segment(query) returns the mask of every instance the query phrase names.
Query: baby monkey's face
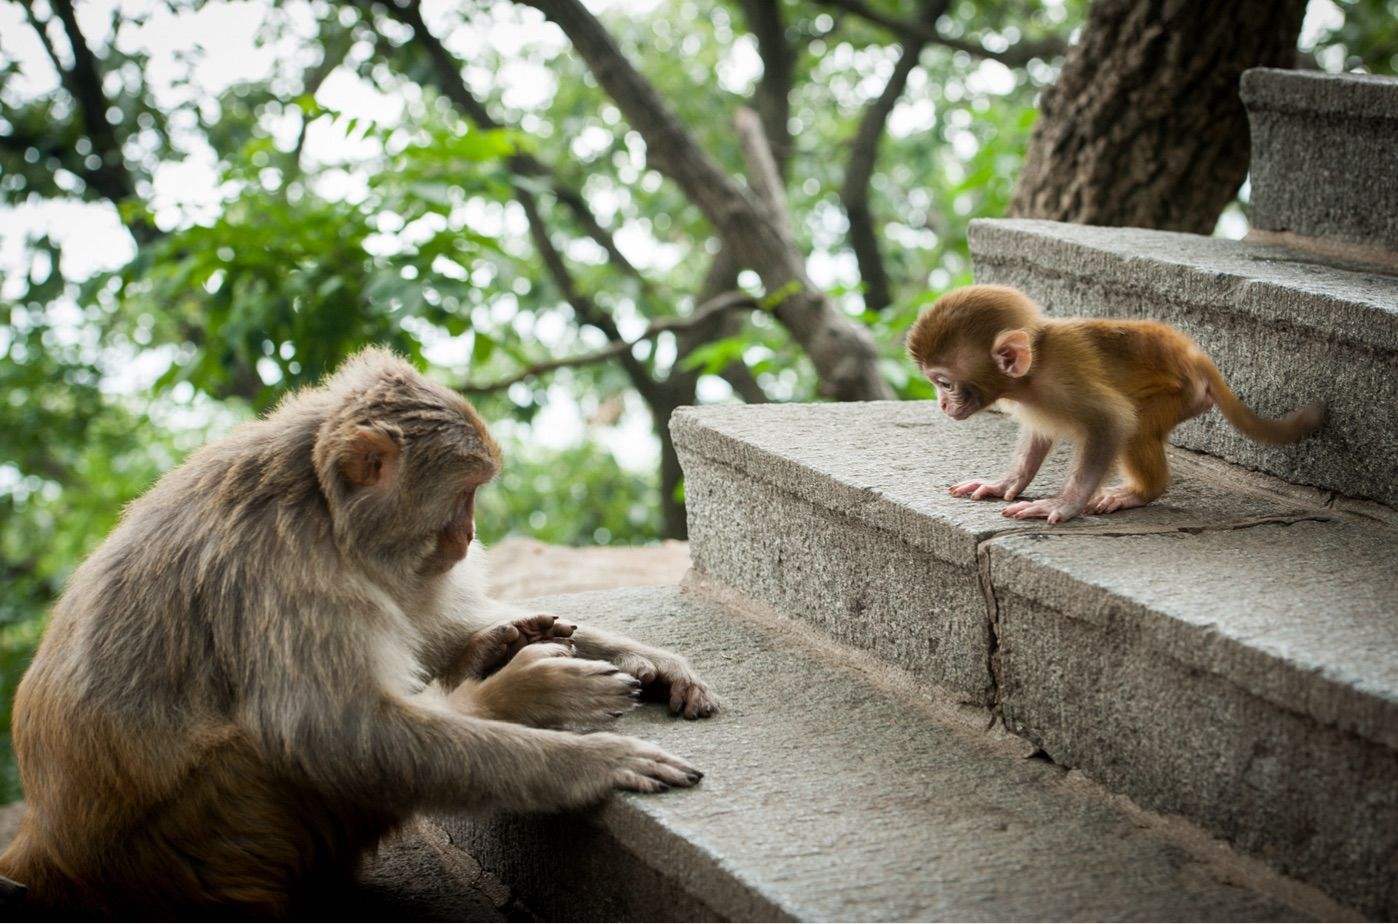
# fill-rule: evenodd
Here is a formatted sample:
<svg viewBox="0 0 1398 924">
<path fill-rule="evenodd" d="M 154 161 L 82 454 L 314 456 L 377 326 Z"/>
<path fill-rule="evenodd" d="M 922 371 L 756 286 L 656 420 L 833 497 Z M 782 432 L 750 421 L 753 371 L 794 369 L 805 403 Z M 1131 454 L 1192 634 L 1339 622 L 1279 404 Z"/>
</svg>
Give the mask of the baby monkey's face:
<svg viewBox="0 0 1398 924">
<path fill-rule="evenodd" d="M 985 406 L 982 394 L 974 385 L 961 379 L 950 369 L 940 366 L 923 366 L 923 372 L 937 389 L 939 406 L 941 410 L 954 420 L 965 420 Z"/>
</svg>

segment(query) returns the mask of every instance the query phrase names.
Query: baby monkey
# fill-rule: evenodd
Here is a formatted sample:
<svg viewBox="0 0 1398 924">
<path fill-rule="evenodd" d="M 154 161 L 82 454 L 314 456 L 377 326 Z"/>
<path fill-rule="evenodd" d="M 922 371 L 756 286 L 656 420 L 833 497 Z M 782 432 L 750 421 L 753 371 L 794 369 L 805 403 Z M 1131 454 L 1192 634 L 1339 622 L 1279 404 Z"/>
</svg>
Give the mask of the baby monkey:
<svg viewBox="0 0 1398 924">
<path fill-rule="evenodd" d="M 1069 477 L 1059 496 L 1008 504 L 1002 514 L 1018 519 L 1043 518 L 1053 525 L 1085 512 L 1100 514 L 1146 505 L 1162 495 L 1170 481 L 1164 443 L 1175 426 L 1216 406 L 1228 421 L 1246 437 L 1262 443 L 1281 444 L 1302 440 L 1322 425 L 1324 403 L 1309 404 L 1276 421 L 1258 417 L 1238 399 L 1208 356 L 1188 336 L 1164 324 L 1146 321 L 1044 317 L 1039 307 L 1016 288 L 975 284 L 947 294 L 920 315 L 907 336 L 907 350 L 938 391 L 940 408 L 954 420 L 962 420 L 998 401 L 1004 401 L 1022 424 L 1019 448 L 1011 471 L 1000 480 L 968 480 L 949 488 L 954 497 L 1014 499 L 1028 487 L 1057 439 L 1073 440 L 1079 450 Z M 1099 490 L 1114 463 L 1122 470 L 1123 484 Z"/>
</svg>

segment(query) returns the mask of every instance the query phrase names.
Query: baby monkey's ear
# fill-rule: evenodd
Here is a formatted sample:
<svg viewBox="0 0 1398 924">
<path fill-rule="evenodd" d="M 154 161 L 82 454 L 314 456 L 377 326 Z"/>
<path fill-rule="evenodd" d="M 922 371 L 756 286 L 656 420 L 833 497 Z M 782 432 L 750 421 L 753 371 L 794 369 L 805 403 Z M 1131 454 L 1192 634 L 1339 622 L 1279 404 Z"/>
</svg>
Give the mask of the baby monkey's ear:
<svg viewBox="0 0 1398 924">
<path fill-rule="evenodd" d="M 379 428 L 370 426 L 357 426 L 346 439 L 339 464 L 342 475 L 352 484 L 359 487 L 376 486 L 387 483 L 395 477 L 398 466 L 400 447 L 396 435 Z"/>
<path fill-rule="evenodd" d="M 992 347 L 992 357 L 999 369 L 1008 376 L 1018 378 L 1026 375 L 1032 365 L 1033 355 L 1030 337 L 1027 331 L 1020 329 L 1002 331 L 996 338 Z"/>
</svg>

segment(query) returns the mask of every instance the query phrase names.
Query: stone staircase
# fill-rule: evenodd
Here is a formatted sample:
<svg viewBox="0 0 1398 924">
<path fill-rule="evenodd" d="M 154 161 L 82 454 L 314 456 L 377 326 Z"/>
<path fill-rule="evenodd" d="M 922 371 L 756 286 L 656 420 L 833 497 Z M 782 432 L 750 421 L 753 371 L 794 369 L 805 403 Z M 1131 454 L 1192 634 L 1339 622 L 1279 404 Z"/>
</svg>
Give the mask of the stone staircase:
<svg viewBox="0 0 1398 924">
<path fill-rule="evenodd" d="M 1293 448 L 1258 450 L 1210 415 L 1178 431 L 1170 493 L 1150 507 L 1051 527 L 1002 519 L 999 503 L 951 499 L 945 486 L 963 477 L 1000 472 L 1012 452 L 1013 425 L 991 414 L 955 425 L 925 402 L 689 408 L 676 412 L 671 430 L 685 470 L 694 569 L 684 585 L 547 598 L 538 605 L 686 652 L 723 698 L 724 712 L 707 722 L 674 721 L 653 706 L 623 720 L 623 727 L 690 758 L 708 773 L 697 789 L 618 799 L 585 816 L 442 819 L 444 831 L 540 916 L 563 919 L 930 920 L 1048 919 L 1330 920 L 1398 916 L 1398 398 L 1398 275 L 1387 269 L 1396 215 L 1346 223 L 1342 208 L 1298 197 L 1288 183 L 1325 195 L 1325 157 L 1287 158 L 1267 146 L 1305 138 L 1287 119 L 1324 125 L 1331 146 L 1398 131 L 1398 83 L 1251 72 L 1243 82 L 1269 178 L 1254 181 L 1254 210 L 1268 217 L 1267 241 L 1234 242 L 1176 234 L 1019 221 L 977 222 L 971 235 L 978 279 L 1019 284 L 1053 313 L 1140 315 L 1171 321 L 1197 337 L 1252 406 L 1275 415 L 1317 395 L 1331 401 L 1332 420 L 1316 438 Z M 1333 163 L 1364 165 L 1377 202 L 1398 187 L 1398 159 L 1336 153 Z M 1065 452 L 1045 464 L 1038 492 L 1064 478 Z"/>
</svg>

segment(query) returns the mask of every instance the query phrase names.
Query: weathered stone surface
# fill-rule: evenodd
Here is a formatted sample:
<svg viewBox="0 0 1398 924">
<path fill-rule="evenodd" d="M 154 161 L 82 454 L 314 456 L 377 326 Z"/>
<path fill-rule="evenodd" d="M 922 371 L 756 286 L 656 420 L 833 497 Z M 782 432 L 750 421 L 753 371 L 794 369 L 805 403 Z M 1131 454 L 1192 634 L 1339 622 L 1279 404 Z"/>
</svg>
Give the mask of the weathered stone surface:
<svg viewBox="0 0 1398 924">
<path fill-rule="evenodd" d="M 1254 227 L 1383 247 L 1398 252 L 1398 78 L 1276 69 L 1252 69 L 1242 74 L 1241 96 L 1248 109 L 1252 136 L 1250 217 Z"/>
<path fill-rule="evenodd" d="M 1316 397 L 1329 402 L 1328 424 L 1315 436 L 1294 446 L 1269 447 L 1249 442 L 1233 430 L 1215 410 L 1177 428 L 1172 441 L 1293 481 L 1398 505 L 1398 276 L 1339 268 L 1318 257 L 1274 246 L 1141 229 L 1102 228 L 1029 220 L 974 221 L 969 232 L 978 281 L 1018 285 L 1055 315 L 1135 317 L 1165 321 L 1189 333 L 1208 351 L 1242 399 L 1261 415 L 1278 416 Z"/>
<path fill-rule="evenodd" d="M 594 813 L 562 819 L 449 819 L 447 829 L 542 916 L 568 919 L 949 920 L 1296 919 L 1345 913 L 1305 888 L 1258 871 L 1257 866 L 1153 822 L 1044 760 L 1027 760 L 993 735 L 937 723 L 927 702 L 884 691 L 832 654 L 795 644 L 790 633 L 677 589 L 634 589 L 546 599 L 540 605 L 572 618 L 604 626 L 685 652 L 723 698 L 723 712 L 707 722 L 679 722 L 653 705 L 622 721 L 622 731 L 638 734 L 694 761 L 708 774 L 696 789 L 645 797 L 621 796 Z"/>
<path fill-rule="evenodd" d="M 926 402 L 685 409 L 671 426 L 685 469 L 695 569 L 973 700 L 977 692 L 999 704 L 1011 729 L 1043 745 L 1050 755 L 1146 802 L 1191 816 L 1268 859 L 1377 914 L 1395 913 L 1390 864 L 1398 838 L 1398 594 L 1390 571 L 1398 560 L 1398 530 L 1326 507 L 1326 497 L 1179 450 L 1170 451 L 1176 478 L 1163 501 L 1146 508 L 1049 527 L 1002 519 L 999 503 L 950 498 L 944 488 L 955 480 L 999 472 L 1014 442 L 1011 422 L 988 415 L 955 425 Z M 1050 494 L 1065 474 L 1063 453 L 1051 458 L 1030 496 Z M 909 632 L 914 645 L 900 649 L 887 641 Z M 984 640 L 968 660 L 960 648 Z"/>
<path fill-rule="evenodd" d="M 1398 846 L 1398 587 L 1391 578 L 1398 551 L 1394 536 L 1339 523 L 1303 522 L 1192 534 L 1121 537 L 1014 536 L 987 547 L 997 609 L 999 699 L 1006 725 L 1043 747 L 1054 760 L 1077 768 L 1151 807 L 1194 817 L 1243 846 L 1386 917 L 1398 910 L 1398 886 L 1391 863 Z"/>
<path fill-rule="evenodd" d="M 948 485 L 970 477 L 1000 474 L 1013 454 L 1014 425 L 989 414 L 955 426 L 928 403 L 892 402 L 868 404 L 683 408 L 673 417 L 672 432 L 685 464 L 692 556 L 697 569 L 778 609 L 817 625 L 840 640 L 868 650 L 971 702 L 990 701 L 990 635 L 976 561 L 978 543 L 1006 529 L 1029 528 L 999 516 L 1002 504 L 970 502 L 947 495 Z M 1289 499 L 1240 490 L 1178 471 L 1177 482 L 1160 504 L 1107 518 L 1086 518 L 1067 530 L 1124 524 L 1145 528 L 1176 528 L 1208 525 L 1224 517 L 1243 519 L 1298 514 L 1304 507 Z M 1046 464 L 1038 482 L 1042 494 L 1065 479 L 1068 453 L 1060 450 Z"/>
</svg>

